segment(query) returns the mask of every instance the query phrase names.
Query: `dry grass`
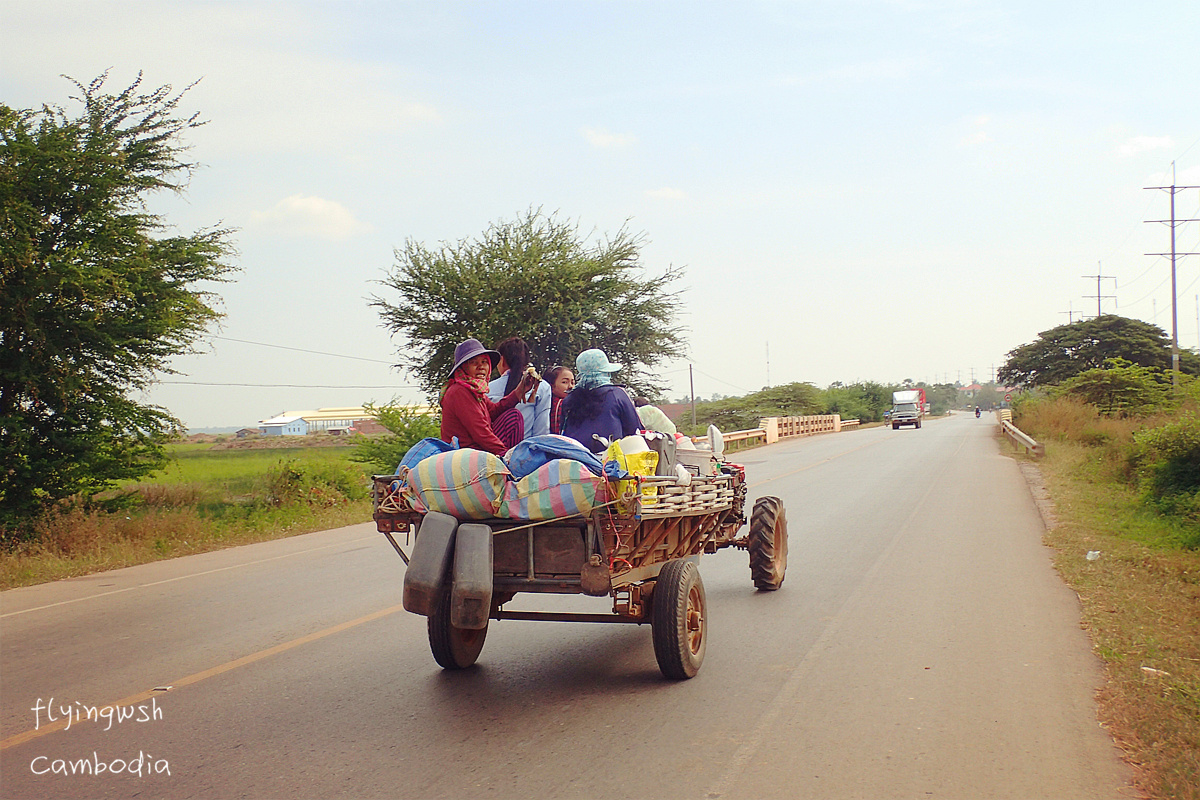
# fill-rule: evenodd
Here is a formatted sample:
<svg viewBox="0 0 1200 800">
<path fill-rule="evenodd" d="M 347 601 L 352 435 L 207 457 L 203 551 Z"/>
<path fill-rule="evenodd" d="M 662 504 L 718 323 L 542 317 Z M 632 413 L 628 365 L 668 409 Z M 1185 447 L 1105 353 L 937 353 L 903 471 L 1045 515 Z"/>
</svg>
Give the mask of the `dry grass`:
<svg viewBox="0 0 1200 800">
<path fill-rule="evenodd" d="M 1115 464 L 1108 447 L 1088 447 L 1061 441 L 1048 446 L 1048 455 L 1041 465 L 1059 522 L 1045 539 L 1057 551 L 1056 567 L 1081 598 L 1085 626 L 1106 666 L 1107 682 L 1098 696 L 1102 719 L 1138 770 L 1138 785 L 1150 798 L 1200 800 L 1200 553 L 1166 547 L 1179 536 L 1170 522 L 1143 508 L 1135 491 L 1114 479 Z M 1071 408 L 1059 407 L 1051 420 L 1041 420 L 1077 434 L 1093 431 L 1104 435 L 1103 441 L 1126 441 L 1134 422 L 1092 418 Z M 1087 552 L 1100 551 L 1099 559 L 1087 561 Z"/>
<path fill-rule="evenodd" d="M 0 590 L 62 579 L 174 557 L 193 554 L 369 521 L 372 507 L 368 499 L 326 507 L 291 505 L 237 519 L 214 520 L 199 515 L 194 507 L 145 509 L 129 514 L 70 509 L 46 519 L 42 528 L 44 535 L 38 542 L 22 544 L 0 555 Z"/>
</svg>

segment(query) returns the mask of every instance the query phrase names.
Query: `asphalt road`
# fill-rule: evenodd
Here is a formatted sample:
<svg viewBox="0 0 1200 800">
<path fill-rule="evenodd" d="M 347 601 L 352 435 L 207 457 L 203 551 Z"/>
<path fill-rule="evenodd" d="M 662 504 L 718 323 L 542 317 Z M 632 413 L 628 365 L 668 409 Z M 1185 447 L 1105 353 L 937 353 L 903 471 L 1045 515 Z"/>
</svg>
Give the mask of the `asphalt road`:
<svg viewBox="0 0 1200 800">
<path fill-rule="evenodd" d="M 870 429 L 789 441 L 743 454 L 753 497 L 770 494 L 784 499 L 791 532 L 787 578 L 778 593 L 753 590 L 745 552 L 730 549 L 700 559 L 710 618 L 706 661 L 696 679 L 664 681 L 654 659 L 649 626 L 493 621 L 479 665 L 463 672 L 440 671 L 429 654 L 424 619 L 400 610 L 403 563 L 368 524 L 0 593 L 0 796 L 7 798 L 702 798 L 1044 798 L 1058 800 L 1132 797 L 1129 770 L 1096 718 L 1093 696 L 1102 674 L 1079 622 L 1078 601 L 1051 568 L 1039 516 L 1014 462 L 1000 454 L 991 417 L 931 420 L 920 430 Z M 607 599 L 522 596 L 509 607 L 608 611 Z M 130 718 L 87 721 L 81 709 L 115 704 L 134 710 Z M 84 760 L 104 774 L 54 774 L 57 759 L 68 769 Z"/>
</svg>

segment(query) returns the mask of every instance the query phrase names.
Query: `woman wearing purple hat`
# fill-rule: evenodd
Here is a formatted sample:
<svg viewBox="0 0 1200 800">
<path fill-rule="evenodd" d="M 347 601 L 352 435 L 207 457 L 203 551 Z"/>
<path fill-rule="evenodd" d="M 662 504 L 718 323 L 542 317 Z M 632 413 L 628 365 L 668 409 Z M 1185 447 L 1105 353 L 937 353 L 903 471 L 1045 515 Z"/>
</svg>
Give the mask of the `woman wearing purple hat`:
<svg viewBox="0 0 1200 800">
<path fill-rule="evenodd" d="M 485 348 L 477 339 L 471 338 L 459 344 L 454 353 L 455 362 L 441 400 L 442 415 L 441 428 L 441 439 L 451 443 L 456 436 L 460 447 L 478 449 L 503 457 L 506 451 L 521 438 L 522 429 L 511 444 L 503 441 L 493 429 L 493 421 L 514 407 L 533 386 L 533 378 L 525 374 L 514 390 L 497 402 L 488 399 L 488 380 L 499 358 L 499 353 Z M 519 412 L 514 412 L 519 421 Z"/>
</svg>

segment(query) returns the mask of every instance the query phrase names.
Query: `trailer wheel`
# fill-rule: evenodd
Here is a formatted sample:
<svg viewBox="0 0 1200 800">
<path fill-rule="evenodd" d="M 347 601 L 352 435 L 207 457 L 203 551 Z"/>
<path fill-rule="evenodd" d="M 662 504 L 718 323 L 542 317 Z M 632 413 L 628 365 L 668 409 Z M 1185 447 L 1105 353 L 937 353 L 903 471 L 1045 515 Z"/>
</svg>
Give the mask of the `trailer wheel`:
<svg viewBox="0 0 1200 800">
<path fill-rule="evenodd" d="M 678 558 L 664 565 L 658 576 L 652 598 L 652 632 L 656 659 L 663 675 L 671 679 L 687 679 L 695 676 L 699 670 L 705 654 L 707 638 L 706 601 L 704 589 L 697 566 L 693 562 Z"/>
<path fill-rule="evenodd" d="M 442 590 L 438 604 L 427 619 L 428 637 L 432 653 L 437 663 L 446 670 L 464 669 L 471 666 L 476 662 L 485 642 L 487 626 L 480 630 L 456 628 L 450 622 L 450 592 L 448 588 Z"/>
<path fill-rule="evenodd" d="M 787 563 L 787 527 L 786 512 L 782 501 L 779 497 L 763 496 L 756 501 L 752 512 L 748 542 L 751 576 L 755 586 L 760 590 L 771 591 L 778 589 L 784 581 Z"/>
</svg>

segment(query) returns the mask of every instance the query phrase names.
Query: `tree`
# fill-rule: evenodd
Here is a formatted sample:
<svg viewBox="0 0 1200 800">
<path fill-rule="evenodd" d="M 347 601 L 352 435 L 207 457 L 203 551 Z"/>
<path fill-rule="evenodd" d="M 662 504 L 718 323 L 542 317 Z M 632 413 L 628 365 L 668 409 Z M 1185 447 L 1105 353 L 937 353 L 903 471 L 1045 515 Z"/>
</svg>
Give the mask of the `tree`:
<svg viewBox="0 0 1200 800">
<path fill-rule="evenodd" d="M 1160 368 L 1135 365 L 1124 359 L 1116 358 L 1108 361 L 1105 367 L 1085 371 L 1064 381 L 1059 388 L 1065 394 L 1079 399 L 1094 406 L 1105 416 L 1127 416 L 1160 411 L 1169 400 L 1171 386 L 1170 379 Z"/>
<path fill-rule="evenodd" d="M 1033 386 L 1057 384 L 1086 370 L 1102 368 L 1109 358 L 1122 358 L 1139 366 L 1169 369 L 1171 362 L 1171 343 L 1161 328 L 1139 320 L 1112 315 L 1105 315 L 1088 320 L 1062 325 L 1040 333 L 1038 340 L 1018 347 L 1008 353 L 1006 362 L 997 373 L 997 379 L 1004 384 Z M 1180 351 L 1180 368 L 1183 373 L 1200 374 L 1200 358 L 1191 352 Z"/>
<path fill-rule="evenodd" d="M 164 219 L 145 210 L 145 197 L 158 190 L 181 192 L 195 164 L 183 161 L 182 133 L 201 124 L 195 116 L 179 118 L 176 107 L 185 91 L 172 96 L 170 86 L 139 95 L 141 77 L 117 95 L 104 92 L 106 73 L 85 86 L 75 81 L 83 111 L 75 118 L 56 106 L 20 111 L 0 104 L 0 474 L 0 525 L 12 529 L 51 502 L 77 494 L 90 495 L 120 480 L 142 476 L 163 463 L 163 438 L 180 425 L 164 408 L 136 403 L 129 395 L 150 385 L 158 372 L 170 373 L 169 357 L 192 351 L 192 344 L 219 315 L 210 304 L 212 295 L 193 287 L 200 281 L 221 281 L 233 268 L 222 260 L 233 252 L 225 230 L 209 229 L 190 236 L 167 235 Z"/>
<path fill-rule="evenodd" d="M 389 431 L 389 435 L 367 437 L 356 446 L 355 451 L 350 457 L 351 461 L 367 464 L 377 472 L 393 472 L 408 450 L 418 442 L 427 437 L 438 437 L 440 433 L 440 420 L 427 414 L 419 407 L 402 405 L 392 402 L 381 406 L 365 405 L 363 409 Z"/>
<path fill-rule="evenodd" d="M 614 236 L 593 243 L 579 236 L 577 226 L 532 208 L 514 221 L 493 223 L 480 239 L 446 243 L 434 250 L 410 238 L 395 254 L 396 263 L 383 284 L 399 293 L 397 302 L 372 297 L 387 329 L 407 340 L 399 366 L 413 373 L 425 391 L 435 395 L 446 382 L 456 343 L 473 336 L 490 347 L 503 338 L 519 336 L 528 342 L 534 364 L 540 369 L 559 364 L 573 367 L 576 354 L 593 347 L 603 349 L 611 361 L 624 365 L 617 379 L 639 394 L 657 397 L 665 384 L 652 373 L 655 366 L 686 353 L 681 329 L 675 322 L 681 300 L 666 288 L 683 274 L 671 266 L 658 276 L 645 276 L 640 263 L 644 235 L 633 235 L 623 227 Z"/>
</svg>

